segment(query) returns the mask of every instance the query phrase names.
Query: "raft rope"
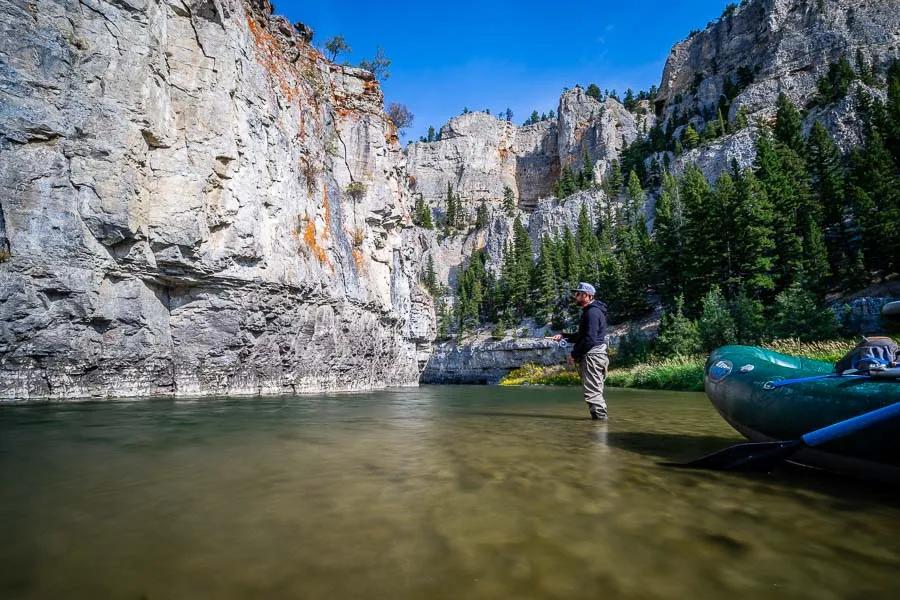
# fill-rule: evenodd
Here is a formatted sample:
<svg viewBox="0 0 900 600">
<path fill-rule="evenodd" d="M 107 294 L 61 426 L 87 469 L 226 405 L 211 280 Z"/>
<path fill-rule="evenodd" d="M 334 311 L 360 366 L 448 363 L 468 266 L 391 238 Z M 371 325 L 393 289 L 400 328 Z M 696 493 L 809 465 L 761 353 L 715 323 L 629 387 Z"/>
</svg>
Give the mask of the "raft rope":
<svg viewBox="0 0 900 600">
<path fill-rule="evenodd" d="M 858 379 L 869 379 L 892 380 L 900 378 L 900 368 L 891 368 L 893 369 L 872 370 L 867 374 L 859 374 L 854 372 L 834 373 L 823 375 L 814 376 L 765 382 L 762 387 L 766 390 L 771 390 L 795 384 L 835 378 Z"/>
</svg>

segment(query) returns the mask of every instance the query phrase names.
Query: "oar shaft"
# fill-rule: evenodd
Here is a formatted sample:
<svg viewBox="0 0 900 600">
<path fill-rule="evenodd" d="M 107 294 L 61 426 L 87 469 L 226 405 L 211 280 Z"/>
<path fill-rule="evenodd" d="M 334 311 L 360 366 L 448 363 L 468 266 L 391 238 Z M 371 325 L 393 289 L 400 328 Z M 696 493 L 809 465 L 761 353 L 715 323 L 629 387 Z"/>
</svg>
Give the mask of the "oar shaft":
<svg viewBox="0 0 900 600">
<path fill-rule="evenodd" d="M 857 416 L 805 434 L 801 438 L 807 446 L 817 446 L 833 440 L 856 432 L 876 423 L 900 416 L 900 402 L 892 404 Z"/>
</svg>

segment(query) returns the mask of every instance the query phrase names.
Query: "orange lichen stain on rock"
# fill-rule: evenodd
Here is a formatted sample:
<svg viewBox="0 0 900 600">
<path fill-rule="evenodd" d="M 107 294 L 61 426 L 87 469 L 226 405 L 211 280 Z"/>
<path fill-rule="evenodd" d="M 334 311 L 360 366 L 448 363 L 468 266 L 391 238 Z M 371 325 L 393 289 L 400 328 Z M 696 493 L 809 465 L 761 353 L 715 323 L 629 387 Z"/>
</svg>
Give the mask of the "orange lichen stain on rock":
<svg viewBox="0 0 900 600">
<path fill-rule="evenodd" d="M 365 271 L 365 257 L 361 250 L 356 248 L 351 251 L 352 257 L 356 266 L 357 270 L 361 272 Z"/>
<path fill-rule="evenodd" d="M 498 153 L 501 160 L 501 161 L 505 161 L 508 158 L 509 154 L 509 149 L 506 147 L 502 147 L 502 146 L 498 148 Z"/>
<path fill-rule="evenodd" d="M 397 129 L 393 122 L 389 119 L 385 119 L 386 122 L 385 137 L 386 142 L 390 144 L 399 142 L 399 138 Z"/>
<path fill-rule="evenodd" d="M 257 59 L 261 66 L 266 70 L 289 104 L 299 97 L 300 93 L 295 71 L 292 65 L 284 59 L 281 47 L 276 37 L 263 26 L 258 23 L 251 15 L 247 14 L 246 19 L 247 24 L 257 49 Z"/>
<path fill-rule="evenodd" d="M 413 175 L 408 175 L 408 185 L 411 189 L 415 189 L 417 184 L 417 180 L 415 176 Z"/>
<path fill-rule="evenodd" d="M 330 266 L 326 250 L 319 244 L 316 234 L 316 229 L 313 219 L 306 218 L 305 226 L 303 228 L 303 240 L 306 246 L 319 262 Z"/>
<path fill-rule="evenodd" d="M 372 79 L 364 81 L 363 86 L 364 93 L 367 94 L 378 93 L 379 86 L 376 79 Z"/>
</svg>

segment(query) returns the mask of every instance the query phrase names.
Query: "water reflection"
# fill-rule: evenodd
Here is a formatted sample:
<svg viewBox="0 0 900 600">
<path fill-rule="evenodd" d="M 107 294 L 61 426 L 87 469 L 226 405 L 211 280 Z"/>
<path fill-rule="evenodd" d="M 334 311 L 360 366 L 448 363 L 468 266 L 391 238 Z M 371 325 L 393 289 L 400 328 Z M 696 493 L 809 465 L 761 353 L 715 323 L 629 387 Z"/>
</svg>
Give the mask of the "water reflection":
<svg viewBox="0 0 900 600">
<path fill-rule="evenodd" d="M 322 597 L 409 598 L 682 598 L 688 596 L 844 598 L 850 595 L 883 595 L 898 591 L 896 570 L 900 563 L 897 492 L 793 468 L 768 476 L 683 472 L 659 467 L 659 460 L 686 460 L 738 441 L 701 395 L 611 391 L 609 423 L 590 422 L 577 390 L 427 387 L 365 394 L 232 400 L 166 401 L 19 407 L 0 409 L 0 598 Z"/>
</svg>

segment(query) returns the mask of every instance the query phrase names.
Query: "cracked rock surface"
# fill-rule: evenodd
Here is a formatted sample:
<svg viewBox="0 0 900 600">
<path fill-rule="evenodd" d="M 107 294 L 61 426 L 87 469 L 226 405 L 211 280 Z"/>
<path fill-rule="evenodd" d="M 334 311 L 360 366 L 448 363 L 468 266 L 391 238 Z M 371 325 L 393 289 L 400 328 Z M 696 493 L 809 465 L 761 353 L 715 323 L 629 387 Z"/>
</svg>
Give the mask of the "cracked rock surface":
<svg viewBox="0 0 900 600">
<path fill-rule="evenodd" d="M 420 257 L 412 243 L 407 182 L 396 132 L 384 114 L 380 88 L 369 72 L 330 64 L 310 44 L 310 30 L 274 16 L 266 0 L 0 0 L 0 400 L 151 395 L 269 394 L 416 384 L 434 333 L 432 301 L 417 285 Z"/>
</svg>

